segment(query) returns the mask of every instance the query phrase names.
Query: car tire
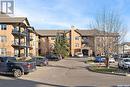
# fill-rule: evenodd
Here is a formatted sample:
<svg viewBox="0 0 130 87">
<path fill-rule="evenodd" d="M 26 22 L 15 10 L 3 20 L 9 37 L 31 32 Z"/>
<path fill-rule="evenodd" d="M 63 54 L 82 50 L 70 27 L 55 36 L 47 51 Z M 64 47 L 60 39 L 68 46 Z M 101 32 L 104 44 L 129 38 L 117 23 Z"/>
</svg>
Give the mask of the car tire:
<svg viewBox="0 0 130 87">
<path fill-rule="evenodd" d="M 22 76 L 22 71 L 19 69 L 13 69 L 13 76 L 17 78 Z"/>
<path fill-rule="evenodd" d="M 123 68 L 118 64 L 118 68 L 121 69 Z"/>
<path fill-rule="evenodd" d="M 122 69 L 125 70 L 126 69 L 123 64 Z"/>
</svg>

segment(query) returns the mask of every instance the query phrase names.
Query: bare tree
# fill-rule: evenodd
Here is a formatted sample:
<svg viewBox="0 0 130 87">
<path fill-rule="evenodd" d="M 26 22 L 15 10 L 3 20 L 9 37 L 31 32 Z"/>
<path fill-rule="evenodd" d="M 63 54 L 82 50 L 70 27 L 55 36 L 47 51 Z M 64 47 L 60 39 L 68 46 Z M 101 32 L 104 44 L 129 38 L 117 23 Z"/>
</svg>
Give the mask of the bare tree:
<svg viewBox="0 0 130 87">
<path fill-rule="evenodd" d="M 100 50 L 98 49 L 97 48 L 101 48 L 99 49 L 105 52 L 103 52 L 106 58 L 106 65 L 109 69 L 109 59 L 111 54 L 116 52 L 118 55 L 118 43 L 120 43 L 124 37 L 126 33 L 126 29 L 127 29 L 123 22 L 123 19 L 122 21 L 120 15 L 115 12 L 115 11 L 103 9 L 103 10 L 100 14 L 96 16 L 94 21 L 90 24 L 90 27 L 93 29 L 95 29 L 99 32 L 95 33 L 95 38 L 98 37 L 99 37 L 98 40 L 99 38 L 98 43 L 100 45 L 96 45 L 96 49 L 96 50 Z"/>
</svg>

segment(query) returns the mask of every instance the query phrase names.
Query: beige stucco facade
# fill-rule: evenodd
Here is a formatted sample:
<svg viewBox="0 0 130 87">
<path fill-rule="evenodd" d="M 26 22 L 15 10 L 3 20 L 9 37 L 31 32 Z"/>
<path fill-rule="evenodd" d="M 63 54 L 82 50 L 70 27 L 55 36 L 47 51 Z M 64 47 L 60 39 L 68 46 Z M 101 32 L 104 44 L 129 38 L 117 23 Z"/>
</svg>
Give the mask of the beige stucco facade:
<svg viewBox="0 0 130 87">
<path fill-rule="evenodd" d="M 69 46 L 70 51 L 70 55 L 73 56 L 78 52 L 82 52 L 83 54 L 88 56 L 95 55 L 103 55 L 105 51 L 104 48 L 105 50 L 104 46 L 107 46 L 108 43 L 101 43 L 104 42 L 110 42 L 111 45 L 109 45 L 110 47 L 106 50 L 110 53 L 116 53 L 116 45 L 112 43 L 111 42 L 116 41 L 117 41 L 117 36 L 110 35 L 109 37 L 104 36 L 98 33 L 99 31 L 95 29 L 91 30 L 80 30 L 73 26 L 69 29 L 61 30 L 43 30 L 37 31 L 32 27 L 30 25 L 26 17 L 10 17 L 9 16 L 2 18 L 0 16 L 0 56 L 6 55 L 7 56 L 32 56 L 45 55 L 50 52 L 53 52 L 55 41 L 56 37 L 58 33 L 62 35 L 65 33 Z"/>
<path fill-rule="evenodd" d="M 39 43 L 38 33 L 37 35 L 33 27 L 31 27 L 27 19 L 28 18 L 22 17 L 13 17 L 13 18 L 8 16 L 3 18 L 0 17 L 1 22 L 0 23 L 0 56 L 16 56 L 20 57 L 23 56 L 27 56 L 25 57 L 32 55 L 33 53 L 33 57 L 34 56 L 38 55 L 38 41 Z"/>
<path fill-rule="evenodd" d="M 77 29 L 73 26 L 68 30 L 67 29 L 65 33 L 68 41 L 68 42 L 70 50 L 70 55 L 73 56 L 78 52 L 82 52 L 83 54 L 88 56 L 97 55 L 104 55 L 104 49 L 105 43 L 104 45 L 104 40 L 106 40 L 106 42 L 110 42 L 117 41 L 116 38 L 118 37 L 114 36 L 110 36 L 106 38 L 105 36 L 99 35 L 97 34 L 96 36 L 95 32 L 98 30 L 80 30 L 82 31 L 80 32 L 77 31 L 81 31 Z M 40 48 L 39 54 L 42 55 L 42 54 L 45 55 L 47 53 L 52 52 L 54 47 L 56 35 L 62 31 L 59 30 L 41 30 L 40 33 L 39 38 L 40 36 L 40 43 L 39 50 Z M 108 49 L 111 53 L 113 52 L 114 53 L 118 51 L 115 49 L 116 45 L 112 43 L 111 44 L 109 49 Z M 62 30 L 63 33 L 65 30 Z"/>
<path fill-rule="evenodd" d="M 76 27 L 72 26 L 70 32 L 69 31 L 71 39 L 70 40 L 70 46 L 71 56 L 74 56 L 76 52 L 81 52 L 81 39 L 82 39 L 80 34 L 74 30 L 76 29 L 74 28 Z"/>
<path fill-rule="evenodd" d="M 7 30 L 0 30 L 0 36 L 5 36 L 6 38 L 6 40 L 2 42 L 1 40 L 0 45 L 0 49 L 4 49 L 7 51 L 2 53 L 1 51 L 0 55 L 4 55 L 13 56 L 14 52 L 14 50 L 12 46 L 11 46 L 13 42 L 14 38 L 12 34 L 12 32 L 13 26 L 11 25 L 7 25 Z"/>
</svg>

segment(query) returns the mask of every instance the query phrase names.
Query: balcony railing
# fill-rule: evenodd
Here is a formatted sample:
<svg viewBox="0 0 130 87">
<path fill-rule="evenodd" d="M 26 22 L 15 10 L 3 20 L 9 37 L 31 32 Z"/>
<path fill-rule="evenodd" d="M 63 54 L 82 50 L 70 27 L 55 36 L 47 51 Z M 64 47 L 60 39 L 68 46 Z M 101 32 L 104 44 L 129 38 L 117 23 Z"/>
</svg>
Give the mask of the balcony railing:
<svg viewBox="0 0 130 87">
<path fill-rule="evenodd" d="M 19 42 L 13 42 L 13 44 L 11 45 L 16 46 L 20 46 Z"/>
<path fill-rule="evenodd" d="M 19 33 L 22 35 L 20 36 L 26 36 L 26 32 L 24 31 Z"/>
<path fill-rule="evenodd" d="M 26 31 L 20 32 L 19 31 L 17 28 L 14 28 L 12 32 L 13 35 L 21 36 L 22 37 L 26 36 Z"/>
<path fill-rule="evenodd" d="M 12 34 L 17 35 L 19 35 L 19 30 L 16 28 L 14 28 L 12 32 Z"/>
<path fill-rule="evenodd" d="M 17 42 L 13 42 L 12 46 L 14 47 L 18 47 L 22 48 L 26 47 L 26 46 L 25 42 L 20 42 L 20 45 L 19 42 L 15 41 Z"/>
</svg>

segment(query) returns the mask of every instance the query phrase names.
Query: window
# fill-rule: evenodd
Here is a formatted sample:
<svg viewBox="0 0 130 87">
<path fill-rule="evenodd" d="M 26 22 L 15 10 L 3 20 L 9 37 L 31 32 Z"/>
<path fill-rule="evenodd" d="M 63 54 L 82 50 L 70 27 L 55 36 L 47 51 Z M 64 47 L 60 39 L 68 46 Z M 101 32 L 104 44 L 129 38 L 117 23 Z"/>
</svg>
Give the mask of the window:
<svg viewBox="0 0 130 87">
<path fill-rule="evenodd" d="M 0 48 L 0 55 L 6 55 L 6 48 Z"/>
<path fill-rule="evenodd" d="M 7 37 L 5 36 L 0 36 L 0 42 L 6 42 L 7 41 Z"/>
<path fill-rule="evenodd" d="M 79 47 L 79 44 L 77 43 L 76 42 L 75 47 Z"/>
<path fill-rule="evenodd" d="M 1 30 L 6 30 L 7 28 L 6 24 L 1 24 L 0 27 Z"/>
<path fill-rule="evenodd" d="M 79 40 L 79 36 L 77 36 L 76 35 L 75 40 Z"/>
</svg>

